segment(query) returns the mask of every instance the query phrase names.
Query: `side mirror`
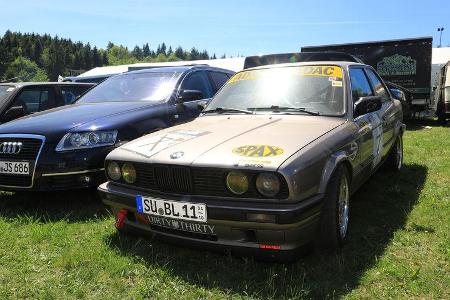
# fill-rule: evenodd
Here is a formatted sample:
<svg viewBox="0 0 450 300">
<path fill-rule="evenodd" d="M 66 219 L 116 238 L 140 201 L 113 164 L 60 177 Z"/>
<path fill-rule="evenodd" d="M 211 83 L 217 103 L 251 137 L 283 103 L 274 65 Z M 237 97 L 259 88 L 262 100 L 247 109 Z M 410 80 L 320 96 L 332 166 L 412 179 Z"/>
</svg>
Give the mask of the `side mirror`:
<svg viewBox="0 0 450 300">
<path fill-rule="evenodd" d="M 180 103 L 184 102 L 191 101 L 199 100 L 204 98 L 202 92 L 198 90 L 182 90 L 179 95 L 178 100 L 177 102 Z"/>
<path fill-rule="evenodd" d="M 369 113 L 379 110 L 382 106 L 381 97 L 379 96 L 369 96 L 365 97 L 360 97 L 358 101 L 354 104 L 354 118 Z"/>
<path fill-rule="evenodd" d="M 25 115 L 25 111 L 23 106 L 13 106 L 6 111 L 3 116 L 2 119 L 3 122 L 7 122 L 23 116 Z"/>
<path fill-rule="evenodd" d="M 209 101 L 199 101 L 197 105 L 199 111 L 200 111 L 204 110 L 207 105 L 208 105 Z"/>
<path fill-rule="evenodd" d="M 390 91 L 393 97 L 398 100 L 405 101 L 406 101 L 406 97 L 404 93 L 404 92 L 400 91 L 402 90 L 392 88 L 391 90 L 390 88 Z"/>
</svg>

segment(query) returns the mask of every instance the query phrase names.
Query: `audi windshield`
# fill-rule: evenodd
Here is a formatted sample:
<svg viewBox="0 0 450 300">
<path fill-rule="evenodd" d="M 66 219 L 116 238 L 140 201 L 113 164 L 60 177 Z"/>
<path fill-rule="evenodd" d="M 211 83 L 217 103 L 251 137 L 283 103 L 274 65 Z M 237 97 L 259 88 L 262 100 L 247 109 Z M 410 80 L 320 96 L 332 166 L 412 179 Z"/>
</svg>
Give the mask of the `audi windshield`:
<svg viewBox="0 0 450 300">
<path fill-rule="evenodd" d="M 337 66 L 318 65 L 278 67 L 243 71 L 234 75 L 213 99 L 204 112 L 235 113 L 243 112 L 258 113 L 268 113 L 305 114 L 339 116 L 345 113 L 343 74 L 343 69 Z"/>
<path fill-rule="evenodd" d="M 112 77 L 99 84 L 84 95 L 77 103 L 119 102 L 134 101 L 139 101 L 156 102 L 165 100 L 170 96 L 174 89 L 177 81 L 181 74 L 181 72 L 146 72 L 144 73 L 135 73 L 123 74 Z"/>
</svg>

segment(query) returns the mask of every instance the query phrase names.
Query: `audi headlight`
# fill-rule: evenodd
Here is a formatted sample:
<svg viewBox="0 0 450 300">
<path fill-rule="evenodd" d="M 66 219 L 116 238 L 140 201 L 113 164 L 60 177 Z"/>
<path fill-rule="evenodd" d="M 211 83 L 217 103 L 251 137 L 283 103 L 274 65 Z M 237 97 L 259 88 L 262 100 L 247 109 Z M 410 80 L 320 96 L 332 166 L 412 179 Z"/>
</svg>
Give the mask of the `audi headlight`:
<svg viewBox="0 0 450 300">
<path fill-rule="evenodd" d="M 75 133 L 67 133 L 61 140 L 56 147 L 56 151 L 60 152 L 61 151 L 74 150 L 90 148 L 106 146 L 114 145 L 116 141 L 117 135 L 117 130 L 112 131 L 98 131 Z"/>
<path fill-rule="evenodd" d="M 249 180 L 247 176 L 243 173 L 238 171 L 233 171 L 229 172 L 226 178 L 226 184 L 229 190 L 233 193 L 239 195 L 243 194 L 248 191 L 249 184 Z"/>
<path fill-rule="evenodd" d="M 267 197 L 272 197 L 279 193 L 280 187 L 280 181 L 278 177 L 274 174 L 268 173 L 262 173 L 257 176 L 256 183 L 257 190 L 263 195 Z"/>
<path fill-rule="evenodd" d="M 132 184 L 133 183 L 136 181 L 136 171 L 134 167 L 131 163 L 124 163 L 122 167 L 122 176 L 125 182 Z"/>
<path fill-rule="evenodd" d="M 110 178 L 115 181 L 116 181 L 120 180 L 121 176 L 122 176 L 120 167 L 118 163 L 113 161 L 107 163 L 107 173 Z"/>
</svg>

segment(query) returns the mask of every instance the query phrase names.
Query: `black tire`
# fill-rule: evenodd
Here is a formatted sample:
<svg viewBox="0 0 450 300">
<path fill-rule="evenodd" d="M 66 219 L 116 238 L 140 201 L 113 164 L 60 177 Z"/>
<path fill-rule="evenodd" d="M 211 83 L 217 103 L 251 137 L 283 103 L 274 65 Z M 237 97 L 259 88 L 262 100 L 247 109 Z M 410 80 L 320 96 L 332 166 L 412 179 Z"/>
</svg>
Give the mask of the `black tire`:
<svg viewBox="0 0 450 300">
<path fill-rule="evenodd" d="M 391 150 L 387 159 L 385 163 L 386 168 L 391 171 L 398 172 L 402 169 L 403 165 L 403 143 L 402 134 L 400 134 L 397 138 L 394 145 Z"/>
<path fill-rule="evenodd" d="M 329 251 L 334 252 L 340 249 L 345 242 L 347 238 L 348 225 L 349 221 L 350 187 L 349 173 L 347 169 L 344 165 L 340 165 L 335 171 L 330 180 L 327 187 L 318 230 L 315 242 L 317 250 L 322 251 Z M 340 194 L 343 188 L 341 185 L 345 179 L 347 204 L 346 219 L 341 217 L 340 211 L 342 208 L 340 205 Z M 345 225 L 345 229 L 340 226 Z"/>
</svg>

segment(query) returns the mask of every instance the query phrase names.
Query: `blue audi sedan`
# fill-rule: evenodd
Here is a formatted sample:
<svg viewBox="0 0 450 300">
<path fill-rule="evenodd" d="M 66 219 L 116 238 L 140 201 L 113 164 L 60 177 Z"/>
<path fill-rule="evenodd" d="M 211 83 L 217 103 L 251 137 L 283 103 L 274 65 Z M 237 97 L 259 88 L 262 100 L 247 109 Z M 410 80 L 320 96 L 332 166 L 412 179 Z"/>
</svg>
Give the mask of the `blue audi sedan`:
<svg viewBox="0 0 450 300">
<path fill-rule="evenodd" d="M 201 65 L 157 68 L 130 72 L 111 77 L 86 93 L 74 104 L 49 110 L 18 119 L 0 126 L 0 189 L 14 191 L 22 190 L 44 191 L 63 190 L 94 187 L 105 181 L 104 170 L 104 159 L 111 150 L 129 141 L 148 133 L 192 120 L 197 117 L 209 100 L 232 75 L 232 71 Z"/>
</svg>

